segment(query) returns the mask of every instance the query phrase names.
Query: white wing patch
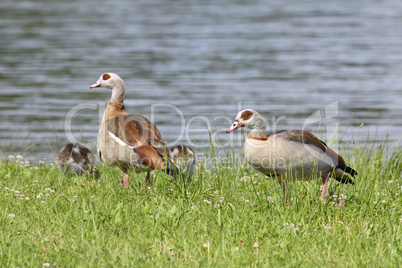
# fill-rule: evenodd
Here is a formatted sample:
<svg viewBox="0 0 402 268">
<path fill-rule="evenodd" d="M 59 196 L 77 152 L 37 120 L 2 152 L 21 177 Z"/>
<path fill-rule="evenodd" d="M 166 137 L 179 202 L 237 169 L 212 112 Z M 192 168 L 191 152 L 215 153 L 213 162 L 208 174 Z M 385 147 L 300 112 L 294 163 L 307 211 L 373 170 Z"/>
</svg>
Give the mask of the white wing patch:
<svg viewBox="0 0 402 268">
<path fill-rule="evenodd" d="M 134 149 L 134 147 L 127 144 L 122 140 L 114 135 L 114 134 L 108 131 L 109 135 L 119 144 L 123 146 L 124 146 Z"/>
</svg>

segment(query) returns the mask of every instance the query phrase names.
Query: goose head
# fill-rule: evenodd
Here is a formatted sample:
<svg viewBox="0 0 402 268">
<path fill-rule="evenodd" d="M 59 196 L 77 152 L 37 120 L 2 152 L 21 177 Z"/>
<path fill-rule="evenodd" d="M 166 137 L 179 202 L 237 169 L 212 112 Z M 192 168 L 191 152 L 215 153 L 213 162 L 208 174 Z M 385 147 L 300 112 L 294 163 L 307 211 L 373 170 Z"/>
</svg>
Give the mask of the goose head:
<svg viewBox="0 0 402 268">
<path fill-rule="evenodd" d="M 91 88 L 95 88 L 100 87 L 107 88 L 112 90 L 117 87 L 123 88 L 125 87 L 124 82 L 117 74 L 113 73 L 103 73 L 96 82 L 89 87 Z"/>
<path fill-rule="evenodd" d="M 237 115 L 233 123 L 227 132 L 228 133 L 242 127 L 247 127 L 252 129 L 259 128 L 265 128 L 265 121 L 263 117 L 256 111 L 251 109 L 245 109 L 247 110 L 240 111 Z"/>
</svg>

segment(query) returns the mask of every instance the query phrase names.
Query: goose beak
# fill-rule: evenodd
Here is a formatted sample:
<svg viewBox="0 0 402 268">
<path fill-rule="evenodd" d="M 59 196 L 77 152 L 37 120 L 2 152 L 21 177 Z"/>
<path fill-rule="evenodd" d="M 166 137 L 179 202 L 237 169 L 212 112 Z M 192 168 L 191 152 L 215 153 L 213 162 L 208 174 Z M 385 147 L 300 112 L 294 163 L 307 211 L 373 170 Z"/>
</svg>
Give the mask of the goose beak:
<svg viewBox="0 0 402 268">
<path fill-rule="evenodd" d="M 101 87 L 101 84 L 99 80 L 98 81 L 91 85 L 90 88 L 90 89 L 93 88 Z"/>
<path fill-rule="evenodd" d="M 241 127 L 241 125 L 238 121 L 234 121 L 234 122 L 229 129 L 229 130 L 226 131 L 226 133 L 229 133 Z"/>
</svg>

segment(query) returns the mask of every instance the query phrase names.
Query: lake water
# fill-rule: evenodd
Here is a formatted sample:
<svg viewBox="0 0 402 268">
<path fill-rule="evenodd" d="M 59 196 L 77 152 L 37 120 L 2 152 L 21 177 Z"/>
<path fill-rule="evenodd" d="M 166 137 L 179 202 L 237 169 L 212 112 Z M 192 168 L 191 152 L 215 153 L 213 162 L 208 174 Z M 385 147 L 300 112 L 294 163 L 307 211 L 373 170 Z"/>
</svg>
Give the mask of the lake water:
<svg viewBox="0 0 402 268">
<path fill-rule="evenodd" d="M 115 72 L 123 78 L 127 86 L 126 107 L 130 114 L 141 114 L 153 119 L 167 142 L 194 144 L 201 148 L 208 147 L 211 137 L 219 147 L 233 146 L 237 148 L 243 144 L 241 132 L 232 135 L 224 133 L 240 109 L 254 108 L 268 119 L 270 129 L 306 129 L 316 133 L 320 125 L 323 139 L 331 138 L 338 126 L 340 145 L 368 138 L 378 140 L 388 139 L 392 144 L 401 141 L 402 130 L 402 0 L 372 1 L 279 1 L 232 1 L 228 0 L 202 1 L 131 0 L 99 1 L 72 0 L 68 1 L 15 1 L 3 0 L 0 5 L 0 136 L 1 156 L 6 159 L 9 154 L 25 154 L 29 158 L 34 158 L 27 145 L 43 160 L 52 161 L 53 156 L 67 140 L 66 127 L 71 127 L 71 135 L 94 148 L 99 122 L 99 115 L 110 97 L 110 91 L 106 89 L 89 90 L 89 86 L 104 72 Z"/>
</svg>

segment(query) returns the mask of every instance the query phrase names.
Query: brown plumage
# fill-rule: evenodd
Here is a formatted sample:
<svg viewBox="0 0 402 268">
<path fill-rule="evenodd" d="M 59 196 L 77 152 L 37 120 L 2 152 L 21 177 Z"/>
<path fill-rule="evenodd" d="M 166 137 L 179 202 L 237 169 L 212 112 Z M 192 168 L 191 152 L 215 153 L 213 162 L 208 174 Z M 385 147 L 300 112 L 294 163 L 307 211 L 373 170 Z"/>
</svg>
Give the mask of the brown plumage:
<svg viewBox="0 0 402 268">
<path fill-rule="evenodd" d="M 147 172 L 146 180 L 149 181 L 149 171 L 156 169 L 163 169 L 170 175 L 174 174 L 176 168 L 169 159 L 169 154 L 158 130 L 147 118 L 139 115 L 129 115 L 124 106 L 125 85 L 123 81 L 117 74 L 112 73 L 108 73 L 100 76 L 97 82 L 93 84 L 90 88 L 104 87 L 112 90 L 112 96 L 105 110 L 98 135 L 97 143 L 98 155 L 102 161 L 121 168 L 124 174 L 123 179 L 124 187 L 128 188 L 128 170 L 132 169 L 136 172 Z"/>
<path fill-rule="evenodd" d="M 86 173 L 90 173 L 94 172 L 96 179 L 98 172 L 93 168 L 94 160 L 95 162 L 95 157 L 92 151 L 87 147 L 81 144 L 77 143 L 73 144 L 74 143 L 68 143 L 61 149 L 56 158 L 57 164 L 60 170 L 65 173 L 75 173 L 79 175 Z"/>
<path fill-rule="evenodd" d="M 189 179 L 193 176 L 196 160 L 196 155 L 194 151 L 190 146 L 182 145 L 177 145 L 175 146 L 169 148 L 169 149 L 172 160 L 179 168 L 182 175 Z"/>
</svg>

